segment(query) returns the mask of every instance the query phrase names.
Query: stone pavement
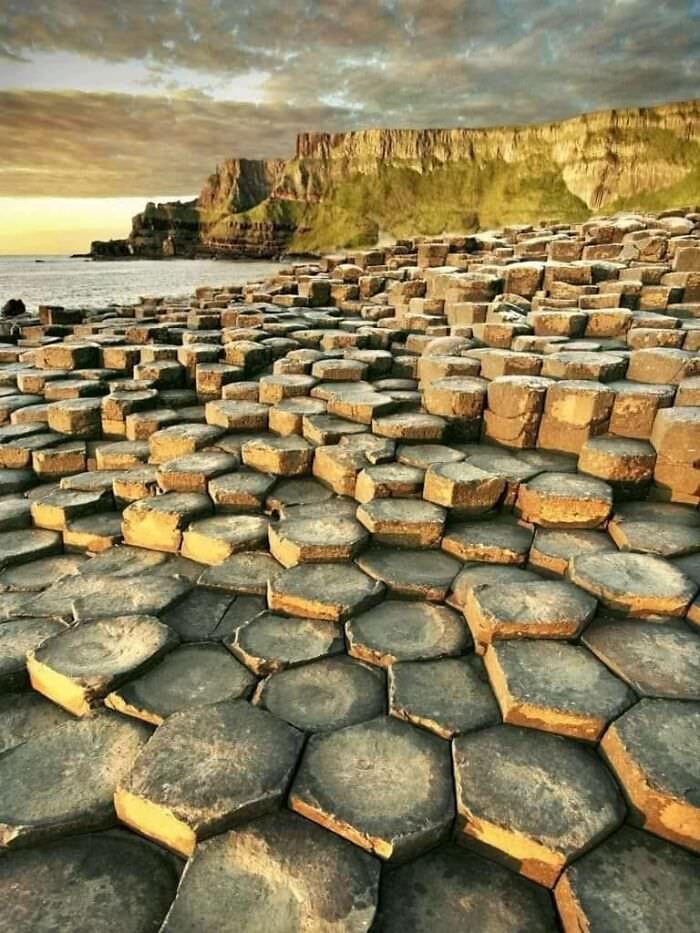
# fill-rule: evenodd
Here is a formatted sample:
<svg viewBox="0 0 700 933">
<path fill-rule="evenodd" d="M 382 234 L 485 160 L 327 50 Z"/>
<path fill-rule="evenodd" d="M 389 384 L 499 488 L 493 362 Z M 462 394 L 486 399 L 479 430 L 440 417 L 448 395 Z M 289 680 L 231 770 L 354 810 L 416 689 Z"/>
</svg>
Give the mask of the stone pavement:
<svg viewBox="0 0 700 933">
<path fill-rule="evenodd" d="M 144 299 L 135 306 L 86 311 L 49 307 L 0 324 L 0 689 L 0 926 L 17 933 L 57 930 L 132 933 L 418 931 L 682 933 L 699 927 L 700 901 L 700 212 L 672 211 L 503 230 L 466 237 L 421 238 L 292 265 L 267 282 L 200 291 L 190 300 Z"/>
</svg>

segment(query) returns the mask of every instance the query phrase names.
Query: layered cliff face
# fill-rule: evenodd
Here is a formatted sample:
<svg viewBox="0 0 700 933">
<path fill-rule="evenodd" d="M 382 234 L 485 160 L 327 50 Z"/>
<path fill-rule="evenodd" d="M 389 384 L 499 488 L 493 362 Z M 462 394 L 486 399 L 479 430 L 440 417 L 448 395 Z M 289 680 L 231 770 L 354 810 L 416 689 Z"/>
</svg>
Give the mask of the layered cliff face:
<svg viewBox="0 0 700 933">
<path fill-rule="evenodd" d="M 654 107 L 607 111 L 543 125 L 479 129 L 371 130 L 339 134 L 307 133 L 298 136 L 295 157 L 290 160 L 228 160 L 210 177 L 197 201 L 189 205 L 161 205 L 137 217 L 128 242 L 136 253 L 151 246 L 184 254 L 205 250 L 267 257 L 289 249 L 302 251 L 374 244 L 380 236 L 466 232 L 507 223 L 530 222 L 543 217 L 568 221 L 582 220 L 599 209 L 662 208 L 700 202 L 700 100 Z"/>
</svg>

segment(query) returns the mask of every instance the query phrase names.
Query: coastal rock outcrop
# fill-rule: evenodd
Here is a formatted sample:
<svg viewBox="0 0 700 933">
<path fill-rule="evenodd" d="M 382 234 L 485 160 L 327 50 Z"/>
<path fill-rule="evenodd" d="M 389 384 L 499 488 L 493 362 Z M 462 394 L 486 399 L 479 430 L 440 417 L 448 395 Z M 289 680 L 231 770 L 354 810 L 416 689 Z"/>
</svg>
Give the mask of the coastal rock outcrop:
<svg viewBox="0 0 700 933">
<path fill-rule="evenodd" d="M 92 243 L 92 255 L 97 258 L 132 255 L 153 257 L 218 255 L 234 257 L 274 258 L 285 252 L 318 252 L 330 249 L 372 245 L 386 238 L 416 234 L 467 233 L 504 224 L 529 223 L 542 218 L 578 223 L 597 211 L 636 208 L 656 210 L 700 202 L 700 100 L 651 107 L 603 111 L 548 124 L 483 128 L 424 129 L 373 129 L 344 133 L 303 133 L 298 136 L 294 157 L 289 160 L 227 159 L 206 182 L 196 201 L 151 205 L 134 218 L 131 233 L 125 240 Z"/>
</svg>

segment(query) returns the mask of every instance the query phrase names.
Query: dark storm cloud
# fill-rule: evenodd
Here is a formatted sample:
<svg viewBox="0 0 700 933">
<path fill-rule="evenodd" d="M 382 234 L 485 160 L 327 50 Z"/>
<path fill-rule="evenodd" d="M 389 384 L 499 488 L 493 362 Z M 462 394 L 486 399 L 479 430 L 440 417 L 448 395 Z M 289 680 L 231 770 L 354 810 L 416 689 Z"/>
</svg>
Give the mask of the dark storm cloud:
<svg viewBox="0 0 700 933">
<path fill-rule="evenodd" d="M 0 123 L 3 141 L 0 157 L 0 196 L 137 196 L 162 191 L 189 193 L 197 191 L 216 163 L 230 156 L 254 157 L 262 154 L 289 157 L 293 152 L 295 134 L 300 126 L 336 129 L 337 113 L 321 106 L 302 110 L 283 105 L 260 108 L 248 103 L 215 102 L 202 95 L 175 98 L 67 92 L 0 92 Z"/>
<path fill-rule="evenodd" d="M 651 104 L 697 96 L 700 85 L 700 0 L 350 0 L 73 0 L 0 0 L 0 83 L 19 59 L 30 60 L 43 53 L 77 54 L 104 63 L 146 62 L 151 69 L 152 89 L 179 87 L 194 73 L 220 97 L 251 71 L 266 74 L 261 104 L 219 104 L 206 97 L 174 101 L 118 95 L 68 95 L 49 100 L 45 94 L 5 95 L 0 102 L 0 127 L 11 143 L 0 156 L 2 191 L 39 193 L 55 183 L 68 191 L 75 156 L 85 159 L 87 168 L 75 181 L 74 193 L 97 191 L 102 185 L 124 194 L 123 181 L 130 177 L 130 194 L 146 189 L 155 175 L 164 178 L 159 190 L 171 187 L 176 175 L 183 180 L 174 190 L 188 190 L 216 159 L 228 155 L 288 155 L 296 131 L 307 129 L 349 129 L 365 126 L 468 126 L 553 120 L 595 109 Z M 42 173 L 21 169 L 36 160 Z"/>
</svg>

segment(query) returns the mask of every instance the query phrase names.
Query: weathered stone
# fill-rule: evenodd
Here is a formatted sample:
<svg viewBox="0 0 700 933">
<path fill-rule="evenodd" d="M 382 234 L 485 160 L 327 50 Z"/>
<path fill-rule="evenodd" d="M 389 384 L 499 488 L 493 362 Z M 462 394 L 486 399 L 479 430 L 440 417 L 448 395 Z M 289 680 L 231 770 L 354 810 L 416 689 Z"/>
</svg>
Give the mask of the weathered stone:
<svg viewBox="0 0 700 933">
<path fill-rule="evenodd" d="M 235 823 L 263 814 L 276 806 L 286 791 L 303 741 L 302 734 L 265 711 L 253 707 L 243 700 L 221 702 L 173 714 L 159 728 L 115 791 L 114 803 L 118 817 L 133 829 L 184 856 L 192 855 L 197 841 L 225 830 Z"/>
<path fill-rule="evenodd" d="M 379 548 L 366 551 L 358 557 L 356 563 L 365 573 L 385 584 L 390 593 L 395 596 L 439 602 L 444 601 L 450 586 L 461 566 L 458 562 L 445 554 L 433 551 L 390 549 Z"/>
<path fill-rule="evenodd" d="M 280 616 L 270 613 L 264 613 L 236 628 L 233 638 L 227 642 L 228 648 L 253 672 L 260 675 L 270 674 L 343 652 L 345 647 L 344 640 L 339 630 L 323 621 Z"/>
<path fill-rule="evenodd" d="M 540 474 L 520 486 L 516 502 L 516 507 L 524 521 L 545 527 L 576 528 L 594 528 L 604 523 L 611 511 L 613 499 L 612 490 L 608 484 L 596 478 L 556 473 Z"/>
<path fill-rule="evenodd" d="M 277 476 L 298 476 L 310 472 L 314 455 L 313 449 L 306 440 L 295 435 L 291 435 L 287 437 L 272 437 L 268 439 L 250 440 L 242 446 L 242 460 L 251 469 Z"/>
<path fill-rule="evenodd" d="M 444 509 L 428 502 L 412 500 L 376 499 L 360 505 L 357 510 L 357 518 L 372 535 L 376 543 L 395 547 L 418 548 L 438 547 L 442 533 L 446 514 Z"/>
<path fill-rule="evenodd" d="M 456 737 L 453 744 L 458 816 L 457 837 L 459 841 L 508 865 L 524 876 L 551 888 L 567 865 L 611 833 L 624 820 L 625 808 L 611 775 L 591 751 L 571 740 L 537 731 L 503 725 Z"/>
<path fill-rule="evenodd" d="M 575 530 L 569 531 L 545 528 L 537 528 L 529 553 L 528 560 L 529 565 L 548 574 L 562 576 L 566 574 L 570 560 L 574 557 L 590 553 L 605 552 L 616 552 L 615 544 L 604 531 L 590 530 Z"/>
<path fill-rule="evenodd" d="M 66 712 L 32 691 L 12 692 L 0 696 L 0 754 L 29 739 L 51 731 L 55 727 L 71 721 L 71 716 Z"/>
<path fill-rule="evenodd" d="M 137 500 L 123 512 L 123 537 L 126 544 L 168 552 L 177 552 L 182 542 L 183 530 L 194 521 L 208 515 L 212 510 L 212 504 L 208 497 L 201 494 L 191 493 L 169 493 L 159 497 Z"/>
<path fill-rule="evenodd" d="M 369 536 L 365 529 L 353 518 L 328 517 L 330 518 L 288 519 L 269 526 L 270 553 L 284 566 L 289 568 L 301 563 L 316 562 L 333 562 L 349 560 L 357 554 L 367 543 Z"/>
<path fill-rule="evenodd" d="M 61 535 L 54 531 L 38 529 L 14 530 L 0 533 L 0 567 L 6 567 L 49 556 L 60 551 L 61 547 Z"/>
<path fill-rule="evenodd" d="M 383 596 L 385 587 L 382 583 L 375 581 L 351 564 L 340 563 L 336 564 L 302 564 L 288 570 L 268 582 L 268 605 L 270 609 L 306 618 L 340 622 L 379 602 Z"/>
<path fill-rule="evenodd" d="M 196 521 L 189 525 L 182 535 L 181 554 L 185 557 L 203 564 L 218 564 L 239 552 L 265 548 L 268 535 L 268 521 L 264 516 L 250 515 L 216 515 Z"/>
<path fill-rule="evenodd" d="M 489 521 L 466 522 L 451 526 L 443 537 L 441 545 L 443 550 L 463 561 L 481 561 L 491 563 L 521 565 L 526 563 L 533 536 L 531 529 L 520 526 L 511 519 L 498 517 Z"/>
<path fill-rule="evenodd" d="M 139 752 L 146 744 L 150 731 L 146 726 L 105 711 L 78 722 L 70 722 L 31 738 L 0 755 L 0 847 L 33 844 L 62 835 L 70 835 L 108 828 L 115 823 L 113 796 L 116 785 L 130 770 Z"/>
<path fill-rule="evenodd" d="M 124 616 L 89 622 L 59 632 L 28 652 L 27 667 L 32 686 L 35 690 L 76 716 L 85 716 L 108 693 L 116 686 L 132 676 L 137 676 L 173 648 L 178 640 L 174 632 L 154 618 L 146 616 Z"/>
<path fill-rule="evenodd" d="M 436 737 L 390 717 L 381 718 L 322 735 L 312 736 L 308 743 L 290 793 L 289 804 L 293 810 L 386 860 L 405 860 L 432 847 L 447 836 L 454 814 L 448 746 Z"/>
</svg>

